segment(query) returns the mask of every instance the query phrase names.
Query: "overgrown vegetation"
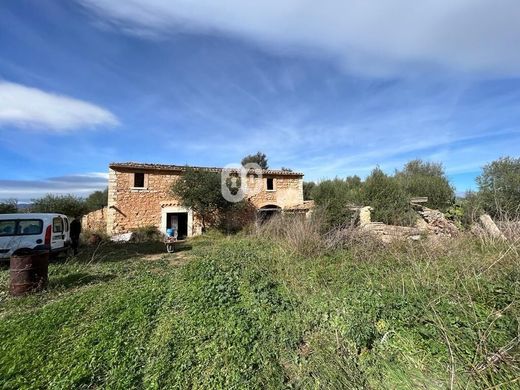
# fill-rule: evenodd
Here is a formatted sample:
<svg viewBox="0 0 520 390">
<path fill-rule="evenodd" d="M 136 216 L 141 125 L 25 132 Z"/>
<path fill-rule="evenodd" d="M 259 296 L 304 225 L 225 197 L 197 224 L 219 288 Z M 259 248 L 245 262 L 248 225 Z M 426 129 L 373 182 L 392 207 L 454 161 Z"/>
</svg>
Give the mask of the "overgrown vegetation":
<svg viewBox="0 0 520 390">
<path fill-rule="evenodd" d="M 479 190 L 478 194 L 485 210 L 496 218 L 520 218 L 520 158 L 503 157 L 484 166 L 482 173 L 477 179 Z"/>
<path fill-rule="evenodd" d="M 153 226 L 143 226 L 145 227 L 140 227 L 132 231 L 132 242 L 142 243 L 143 242 L 150 242 L 157 241 L 155 242 L 163 241 L 164 237 L 157 227 Z"/>
<path fill-rule="evenodd" d="M 520 376 L 518 353 L 520 280 L 517 248 L 484 246 L 466 237 L 434 249 L 412 244 L 368 250 L 353 242 L 348 248 L 309 253 L 292 248 L 288 235 L 299 236 L 286 225 L 284 234 L 224 237 L 212 233 L 192 241 L 193 250 L 183 250 L 171 256 L 150 255 L 164 250 L 161 244 L 110 244 L 82 251 L 81 257 L 50 265 L 50 291 L 19 299 L 0 296 L 0 387 L 7 389 L 66 388 L 346 388 L 350 389 L 485 388 L 514 388 Z M 8 271 L 0 272 L 1 291 L 6 291 Z"/>
<path fill-rule="evenodd" d="M 59 195 L 49 194 L 37 199 L 33 199 L 31 204 L 28 208 L 22 210 L 27 212 L 42 213 L 52 212 L 53 213 L 61 213 L 71 217 L 84 215 L 89 212 L 97 210 L 107 206 L 108 202 L 108 188 L 102 191 L 96 191 L 90 194 L 87 198 L 83 198 L 72 195 Z M 15 213 L 19 211 L 16 199 L 10 199 L 0 203 L 0 214 L 11 213 Z"/>
<path fill-rule="evenodd" d="M 49 291 L 17 299 L 7 296 L 8 269 L 0 271 L 0 387 L 6 389 L 119 388 L 306 388 L 371 389 L 472 388 L 506 389 L 520 386 L 520 280 L 518 231 L 506 234 L 509 240 L 486 240 L 464 233 L 448 241 L 395 242 L 384 246 L 361 231 L 347 226 L 349 205 L 368 202 L 377 209 L 389 208 L 375 218 L 389 222 L 407 223 L 409 197 L 431 192 L 431 205 L 441 207 L 447 202 L 446 213 L 459 221 L 491 208 L 482 183 L 494 182 L 494 194 L 501 190 L 500 206 L 514 199 L 515 175 L 502 174 L 499 179 L 482 180 L 479 193 L 470 194 L 461 202 L 447 201 L 451 188 L 440 166 L 414 161 L 391 177 L 377 168 L 364 182 L 358 176 L 321 182 L 312 192 L 320 207 L 309 220 L 297 215 L 275 217 L 247 233 L 224 237 L 213 230 L 171 255 L 164 254 L 164 244 L 153 241 L 156 228 L 141 228 L 137 235 L 139 243 L 116 244 L 103 240 L 81 252 L 80 256 L 51 264 Z M 212 196 L 222 197 L 214 175 L 206 181 L 194 174 L 193 183 L 203 183 Z M 228 212 L 235 218 L 247 210 L 221 206 L 207 209 Z M 194 203 L 204 201 L 202 188 L 193 189 Z M 228 232 L 244 221 L 229 220 Z M 426 176 L 436 183 L 429 191 Z"/>
<path fill-rule="evenodd" d="M 467 192 L 464 198 L 457 200 L 453 188 L 448 179 L 441 164 L 416 160 L 409 161 L 401 171 L 397 170 L 394 175 L 387 175 L 378 167 L 363 181 L 357 176 L 322 181 L 315 185 L 305 182 L 304 189 L 308 190 L 304 197 L 314 199 L 319 207 L 326 211 L 328 226 L 337 226 L 347 223 L 352 215 L 352 206 L 362 206 L 369 205 L 374 208 L 373 219 L 387 224 L 404 225 L 412 225 L 415 219 L 409 204 L 411 197 L 427 197 L 428 201 L 425 205 L 442 211 L 465 227 L 469 227 L 481 213 L 488 212 L 493 218 L 514 220 L 520 218 L 520 158 L 504 157 L 485 166 L 481 175 L 477 178 L 478 192 Z"/>
<path fill-rule="evenodd" d="M 172 194 L 181 201 L 184 206 L 192 209 L 201 219 L 203 231 L 206 231 L 207 226 L 212 224 L 228 232 L 235 232 L 245 225 L 251 222 L 252 206 L 246 201 L 242 201 L 234 203 L 228 201 L 223 197 L 222 192 L 221 175 L 218 173 L 190 167 L 186 167 L 184 174 L 175 181 L 172 187 Z M 236 182 L 232 184 L 231 180 L 224 184 L 228 186 L 230 193 L 234 195 L 240 186 L 240 178 L 236 176 Z"/>
<path fill-rule="evenodd" d="M 33 199 L 29 211 L 36 213 L 61 213 L 71 217 L 84 215 L 89 211 L 83 198 L 71 195 L 57 195 L 49 194 L 39 199 Z"/>
<path fill-rule="evenodd" d="M 3 214 L 16 213 L 18 209 L 17 202 L 15 199 L 10 199 L 0 203 L 0 214 Z"/>
<path fill-rule="evenodd" d="M 87 211 L 89 212 L 101 209 L 108 205 L 108 187 L 101 191 L 96 191 L 92 193 L 85 199 L 85 203 Z"/>
</svg>

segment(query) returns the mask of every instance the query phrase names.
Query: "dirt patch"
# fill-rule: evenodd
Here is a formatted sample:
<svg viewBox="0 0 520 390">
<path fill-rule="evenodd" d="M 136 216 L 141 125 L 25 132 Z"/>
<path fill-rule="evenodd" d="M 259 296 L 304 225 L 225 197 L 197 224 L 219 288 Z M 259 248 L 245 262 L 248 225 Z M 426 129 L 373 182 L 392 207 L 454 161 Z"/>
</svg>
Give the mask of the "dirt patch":
<svg viewBox="0 0 520 390">
<path fill-rule="evenodd" d="M 142 258 L 147 261 L 156 261 L 161 260 L 169 255 L 165 253 L 161 253 L 159 254 L 152 254 L 144 256 Z"/>
<path fill-rule="evenodd" d="M 185 263 L 189 260 L 191 256 L 183 251 L 178 252 L 170 253 L 163 253 L 147 255 L 142 257 L 143 260 L 154 262 L 152 261 L 168 260 L 170 265 L 179 266 Z"/>
<path fill-rule="evenodd" d="M 188 261 L 190 260 L 191 256 L 185 252 L 178 252 L 174 253 L 168 254 L 169 262 L 171 265 L 176 266 L 182 265 Z"/>
</svg>

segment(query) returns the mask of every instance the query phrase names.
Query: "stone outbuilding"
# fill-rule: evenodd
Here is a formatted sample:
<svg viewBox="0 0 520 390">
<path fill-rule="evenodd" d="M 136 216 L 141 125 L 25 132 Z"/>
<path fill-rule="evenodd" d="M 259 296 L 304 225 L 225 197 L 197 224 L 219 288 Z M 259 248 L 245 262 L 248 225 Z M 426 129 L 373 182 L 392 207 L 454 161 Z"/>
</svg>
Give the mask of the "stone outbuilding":
<svg viewBox="0 0 520 390">
<path fill-rule="evenodd" d="M 190 209 L 183 206 L 179 199 L 175 199 L 171 192 L 172 185 L 186 170 L 187 166 L 139 163 L 130 162 L 128 163 L 110 163 L 109 169 L 108 206 L 106 213 L 106 228 L 109 235 L 125 233 L 140 227 L 154 226 L 164 233 L 168 227 L 176 227 L 180 237 L 187 237 L 201 233 L 202 228 L 199 217 Z M 269 215 L 273 213 L 296 210 L 300 213 L 306 213 L 312 206 L 303 201 L 303 174 L 293 171 L 265 169 L 260 176 L 253 173 L 247 175 L 246 198 L 257 210 L 260 215 Z M 196 167 L 191 168 L 220 173 L 224 168 Z"/>
</svg>

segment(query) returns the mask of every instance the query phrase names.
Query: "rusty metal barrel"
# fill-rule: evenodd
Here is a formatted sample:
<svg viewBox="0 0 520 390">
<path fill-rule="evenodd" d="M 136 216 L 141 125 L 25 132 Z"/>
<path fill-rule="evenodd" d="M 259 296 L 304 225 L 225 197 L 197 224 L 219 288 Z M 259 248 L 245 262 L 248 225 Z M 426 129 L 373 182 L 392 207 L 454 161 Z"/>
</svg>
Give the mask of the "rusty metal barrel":
<svg viewBox="0 0 520 390">
<path fill-rule="evenodd" d="M 43 251 L 30 251 L 18 253 L 10 257 L 10 294 L 16 296 L 23 295 L 30 292 L 40 291 L 46 287 L 48 282 L 48 273 L 49 253 L 48 249 Z"/>
</svg>

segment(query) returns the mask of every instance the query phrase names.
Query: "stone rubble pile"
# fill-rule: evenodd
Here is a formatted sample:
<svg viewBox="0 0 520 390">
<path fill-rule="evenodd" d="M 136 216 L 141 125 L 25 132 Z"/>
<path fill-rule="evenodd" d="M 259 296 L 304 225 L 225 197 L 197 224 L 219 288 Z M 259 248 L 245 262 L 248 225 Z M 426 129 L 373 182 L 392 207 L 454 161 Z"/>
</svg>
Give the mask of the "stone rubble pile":
<svg viewBox="0 0 520 390">
<path fill-rule="evenodd" d="M 418 227 L 422 230 L 429 234 L 434 234 L 440 236 L 449 237 L 453 237 L 459 234 L 459 230 L 456 225 L 445 217 L 443 213 L 438 210 L 431 209 L 421 205 L 416 204 L 412 204 L 412 206 L 417 213 L 423 218 L 418 220 Z"/>
<path fill-rule="evenodd" d="M 416 203 L 411 203 L 413 209 L 417 212 L 418 216 L 415 226 L 411 227 L 389 225 L 379 222 L 371 222 L 371 212 L 373 208 L 369 206 L 361 207 L 350 207 L 358 212 L 359 227 L 373 235 L 379 239 L 384 243 L 389 243 L 395 240 L 403 239 L 418 240 L 424 237 L 444 239 L 456 237 L 460 233 L 459 229 L 453 222 L 446 218 L 441 211 L 432 209 Z M 479 223 L 472 225 L 471 230 L 472 233 L 481 237 L 488 237 L 501 240 L 506 240 L 506 236 L 492 219 L 489 215 L 485 214 L 479 217 Z M 515 226 L 515 231 L 520 231 L 520 226 Z"/>
</svg>

